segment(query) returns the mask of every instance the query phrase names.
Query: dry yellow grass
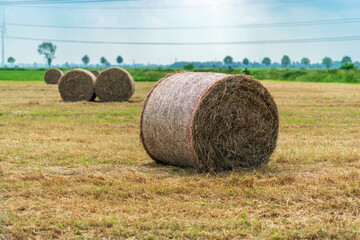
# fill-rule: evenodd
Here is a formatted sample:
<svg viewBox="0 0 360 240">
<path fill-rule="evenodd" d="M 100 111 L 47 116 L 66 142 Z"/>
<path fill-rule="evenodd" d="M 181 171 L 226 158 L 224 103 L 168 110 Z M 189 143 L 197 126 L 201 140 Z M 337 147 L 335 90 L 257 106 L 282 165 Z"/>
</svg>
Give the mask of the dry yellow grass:
<svg viewBox="0 0 360 240">
<path fill-rule="evenodd" d="M 70 103 L 62 102 L 55 86 L 46 86 L 42 83 L 30 83 L 0 82 L 0 203 L 1 237 L 6 239 L 97 238 L 127 238 L 135 236 L 140 239 L 192 238 L 211 239 L 360 239 L 360 85 L 350 85 L 263 82 L 276 100 L 280 114 L 280 132 L 278 146 L 267 167 L 251 171 L 222 173 L 215 175 L 199 174 L 189 169 L 154 164 L 142 149 L 139 139 L 139 116 L 144 98 L 154 83 L 138 83 L 136 91 L 130 102 L 118 103 L 94 103 L 90 102 Z"/>
</svg>

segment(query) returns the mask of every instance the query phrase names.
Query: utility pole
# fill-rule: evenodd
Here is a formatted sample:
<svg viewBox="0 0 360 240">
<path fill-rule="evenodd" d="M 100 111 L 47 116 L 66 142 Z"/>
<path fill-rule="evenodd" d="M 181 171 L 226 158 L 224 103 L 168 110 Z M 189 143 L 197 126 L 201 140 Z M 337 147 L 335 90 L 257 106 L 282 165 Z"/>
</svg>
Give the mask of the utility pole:
<svg viewBox="0 0 360 240">
<path fill-rule="evenodd" d="M 4 50 L 3 52 L 4 44 L 2 44 L 2 58 L 2 62 L 1 67 L 3 67 L 4 61 L 4 56 L 3 58 L 4 53 L 3 55 Z M 0 28 L 1 36 L 2 38 L 3 39 L 2 35 L 3 36 L 2 26 L 3 27 L 1 24 Z M 2 42 L 2 43 L 5 41 L 2 40 Z"/>
<path fill-rule="evenodd" d="M 5 67 L 5 35 L 6 31 L 5 24 L 6 26 L 5 13 L 5 9 L 3 9 L 3 21 L 1 29 L 2 45 L 2 67 Z"/>
</svg>

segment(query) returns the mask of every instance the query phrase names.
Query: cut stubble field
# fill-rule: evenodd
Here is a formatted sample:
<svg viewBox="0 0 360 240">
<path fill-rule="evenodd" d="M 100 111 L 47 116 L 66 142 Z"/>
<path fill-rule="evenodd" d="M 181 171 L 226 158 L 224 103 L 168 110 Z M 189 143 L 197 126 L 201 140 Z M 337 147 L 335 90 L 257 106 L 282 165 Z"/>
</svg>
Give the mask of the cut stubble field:
<svg viewBox="0 0 360 240">
<path fill-rule="evenodd" d="M 277 102 L 280 116 L 280 129 L 278 146 L 268 165 L 258 169 L 230 171 L 214 174 L 198 173 L 190 169 L 156 164 L 146 154 L 141 145 L 139 135 L 139 123 L 143 102 L 147 94 L 155 83 L 137 82 L 134 96 L 126 103 L 109 103 L 91 102 L 63 103 L 55 86 L 49 86 L 39 82 L 21 82 L 1 81 L 0 89 L 0 238 L 10 239 L 35 238 L 41 239 L 62 238 L 66 239 L 109 238 L 129 238 L 134 236 L 140 239 L 192 238 L 199 239 L 356 239 L 360 239 L 360 85 L 320 84 L 263 81 Z"/>
</svg>

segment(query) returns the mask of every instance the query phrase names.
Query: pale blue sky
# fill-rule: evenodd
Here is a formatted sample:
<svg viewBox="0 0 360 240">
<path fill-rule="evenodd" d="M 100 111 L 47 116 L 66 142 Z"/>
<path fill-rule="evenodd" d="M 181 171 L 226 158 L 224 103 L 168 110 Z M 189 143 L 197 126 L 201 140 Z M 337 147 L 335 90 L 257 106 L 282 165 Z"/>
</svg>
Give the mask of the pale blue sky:
<svg viewBox="0 0 360 240">
<path fill-rule="evenodd" d="M 278 4 L 285 0 L 245 0 L 241 1 L 233 0 L 177 0 L 135 0 L 126 2 L 51 5 L 50 9 L 45 5 L 21 7 L 0 6 L 5 9 L 7 23 L 77 26 L 122 27 L 212 26 L 244 24 L 256 24 L 301 21 L 308 21 L 353 18 L 360 18 L 360 0 L 326 0 L 298 1 L 294 3 Z M 227 55 L 231 55 L 235 61 L 240 61 L 246 56 L 252 61 L 260 61 L 264 57 L 269 57 L 274 61 L 279 61 L 285 53 L 294 61 L 299 61 L 303 57 L 309 57 L 312 62 L 320 62 L 324 56 L 329 56 L 338 61 L 345 55 L 349 55 L 356 61 L 360 61 L 359 41 L 348 41 L 345 42 L 309 43 L 261 45 L 171 46 L 108 45 L 69 43 L 54 42 L 58 48 L 54 64 L 71 63 L 81 63 L 81 59 L 86 53 L 90 58 L 90 63 L 97 64 L 101 56 L 105 56 L 111 63 L 115 63 L 116 55 L 122 55 L 125 63 L 143 63 L 168 64 L 176 61 L 204 61 L 221 60 Z M 269 28 L 178 30 L 98 30 L 35 28 L 7 25 L 7 36 L 52 39 L 128 42 L 218 42 L 270 40 L 335 37 L 360 36 L 360 22 L 353 23 L 312 26 Z M 43 58 L 37 54 L 37 47 L 42 41 L 6 39 L 6 59 L 10 56 L 16 57 L 17 63 L 44 62 Z M 248 2 L 259 2 L 255 5 L 249 5 Z M 163 6 L 174 6 L 167 8 Z"/>
</svg>

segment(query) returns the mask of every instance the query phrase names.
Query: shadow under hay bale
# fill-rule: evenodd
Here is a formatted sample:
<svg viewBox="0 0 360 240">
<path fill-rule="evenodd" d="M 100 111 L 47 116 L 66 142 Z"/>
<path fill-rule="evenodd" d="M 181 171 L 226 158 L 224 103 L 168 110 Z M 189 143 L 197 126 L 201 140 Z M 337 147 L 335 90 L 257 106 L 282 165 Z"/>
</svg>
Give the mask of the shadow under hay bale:
<svg viewBox="0 0 360 240">
<path fill-rule="evenodd" d="M 89 72 L 93 73 L 97 78 L 100 74 L 100 72 L 96 70 L 92 70 Z"/>
<path fill-rule="evenodd" d="M 60 94 L 63 100 L 67 102 L 82 101 L 93 101 L 96 97 L 94 89 L 96 78 L 92 73 L 86 70 L 82 69 L 73 69 L 65 74 L 60 80 L 58 86 Z"/>
<path fill-rule="evenodd" d="M 276 146 L 279 126 L 279 121 L 277 107 L 271 95 L 260 82 L 247 75 L 231 75 L 216 73 L 195 73 L 182 71 L 167 76 L 154 87 L 146 99 L 141 117 L 141 138 L 143 145 L 150 157 L 156 161 L 181 166 L 187 166 L 196 168 L 202 171 L 210 171 L 227 170 L 235 168 L 254 167 L 267 163 Z"/>
<path fill-rule="evenodd" d="M 117 67 L 112 67 L 100 73 L 100 74 L 97 78 L 95 86 L 95 91 L 100 101 L 108 102 L 111 101 L 126 101 L 130 99 L 133 94 L 135 90 L 135 84 L 133 79 L 130 74 L 124 69 Z"/>
<path fill-rule="evenodd" d="M 63 73 L 60 69 L 54 68 L 47 70 L 44 75 L 44 81 L 48 84 L 58 84 L 58 83 L 60 79 L 64 74 Z"/>
</svg>

